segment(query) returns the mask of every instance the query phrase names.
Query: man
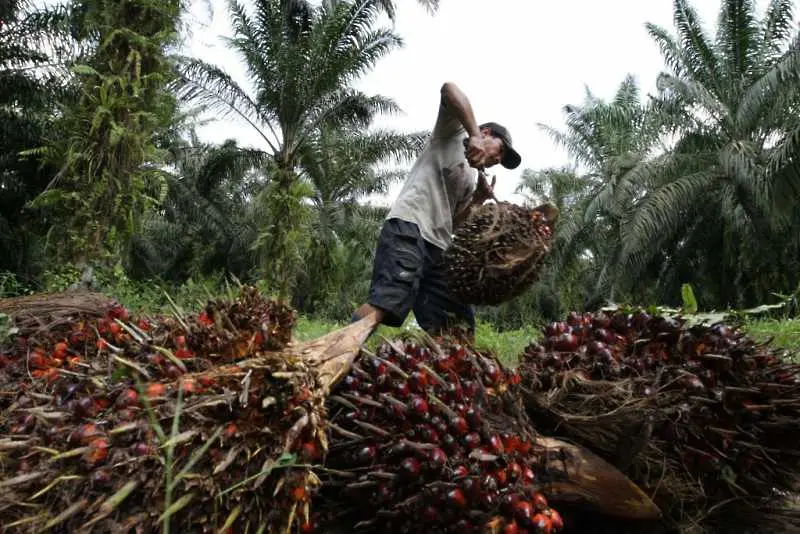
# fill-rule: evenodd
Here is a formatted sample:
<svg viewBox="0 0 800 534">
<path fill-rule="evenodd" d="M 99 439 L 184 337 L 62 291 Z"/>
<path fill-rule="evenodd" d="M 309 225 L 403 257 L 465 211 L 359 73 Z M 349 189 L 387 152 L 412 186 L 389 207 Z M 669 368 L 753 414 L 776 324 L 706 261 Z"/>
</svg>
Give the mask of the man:
<svg viewBox="0 0 800 534">
<path fill-rule="evenodd" d="M 493 195 L 494 178 L 490 187 L 480 170 L 500 164 L 509 169 L 517 168 L 522 160 L 513 147 L 508 130 L 495 123 L 477 124 L 469 99 L 455 84 L 448 82 L 442 86 L 438 116 L 431 137 L 412 167 L 408 178 L 384 222 L 375 254 L 369 300 L 354 313 L 353 321 L 374 313 L 377 324 L 400 326 L 412 309 L 420 327 L 432 334 L 457 325 L 466 326 L 470 334 L 474 331 L 475 323 L 472 309 L 456 300 L 449 292 L 440 261 L 443 252 L 450 244 L 454 231 L 467 217 L 472 207 L 483 203 Z"/>
</svg>

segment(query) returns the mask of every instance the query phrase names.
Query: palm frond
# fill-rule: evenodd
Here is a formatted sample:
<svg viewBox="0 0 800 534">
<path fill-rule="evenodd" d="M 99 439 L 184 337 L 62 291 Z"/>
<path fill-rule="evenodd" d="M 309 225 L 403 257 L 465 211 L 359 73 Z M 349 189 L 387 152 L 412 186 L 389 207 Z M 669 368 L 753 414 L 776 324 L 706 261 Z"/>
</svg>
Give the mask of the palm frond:
<svg viewBox="0 0 800 534">
<path fill-rule="evenodd" d="M 721 87 L 720 61 L 703 30 L 698 16 L 695 10 L 689 5 L 688 0 L 674 0 L 674 23 L 678 31 L 681 41 L 681 58 L 687 71 L 695 81 L 707 87 L 709 91 L 719 94 Z"/>
<path fill-rule="evenodd" d="M 760 29 L 755 18 L 755 8 L 753 0 L 723 0 L 718 21 L 717 46 L 720 51 L 726 66 L 726 73 L 729 80 L 729 89 L 732 95 L 738 95 L 742 81 L 750 79 L 754 73 L 754 68 L 758 67 L 754 62 L 761 50 Z"/>
<path fill-rule="evenodd" d="M 781 52 L 791 39 L 795 27 L 794 10 L 795 1 L 791 0 L 770 0 L 762 25 L 762 45 L 764 49 L 762 56 L 762 61 L 769 65 L 774 57 L 780 56 Z"/>
<path fill-rule="evenodd" d="M 178 83 L 176 88 L 179 97 L 219 111 L 223 117 L 234 114 L 245 120 L 264 140 L 273 152 L 278 152 L 279 139 L 271 139 L 259 124 L 270 123 L 270 117 L 265 116 L 263 112 L 242 87 L 227 73 L 222 69 L 198 59 L 183 57 L 178 62 L 178 71 L 182 79 L 182 83 Z"/>
<path fill-rule="evenodd" d="M 635 206 L 629 219 L 622 224 L 623 262 L 642 265 L 654 252 L 656 247 L 666 237 L 674 234 L 690 219 L 690 215 L 714 183 L 715 175 L 706 169 L 694 173 L 684 175 L 651 192 Z"/>
<path fill-rule="evenodd" d="M 741 96 L 735 118 L 739 129 L 752 130 L 763 119 L 770 109 L 780 102 L 779 95 L 788 91 L 795 91 L 800 83 L 800 33 L 791 47 L 764 73 L 750 84 Z"/>
<path fill-rule="evenodd" d="M 656 42 L 666 66 L 674 74 L 680 76 L 684 74 L 685 70 L 684 64 L 681 58 L 681 51 L 678 44 L 665 28 L 651 23 L 647 23 L 646 28 L 651 38 Z"/>
</svg>

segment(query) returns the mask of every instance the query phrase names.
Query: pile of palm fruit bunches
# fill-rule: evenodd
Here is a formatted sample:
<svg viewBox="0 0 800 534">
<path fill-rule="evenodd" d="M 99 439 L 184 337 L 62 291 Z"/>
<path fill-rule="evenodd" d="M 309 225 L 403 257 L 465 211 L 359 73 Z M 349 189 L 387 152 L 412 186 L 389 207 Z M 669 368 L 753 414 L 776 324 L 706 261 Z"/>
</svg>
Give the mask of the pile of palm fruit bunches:
<svg viewBox="0 0 800 534">
<path fill-rule="evenodd" d="M 518 369 L 507 368 L 492 353 L 476 349 L 457 337 L 406 336 L 363 346 L 341 372 L 323 372 L 325 358 L 307 358 L 328 336 L 299 345 L 293 342 L 294 311 L 244 286 L 236 297 L 208 301 L 198 312 L 138 317 L 115 304 L 96 314 L 79 314 L 23 331 L 0 344 L 0 522 L 3 532 L 380 532 L 539 533 L 580 532 L 581 508 L 573 514 L 575 498 L 621 517 L 655 518 L 661 513 L 644 492 L 654 495 L 668 519 L 681 514 L 670 507 L 678 500 L 709 509 L 716 504 L 734 516 L 755 505 L 763 522 L 778 516 L 779 496 L 767 488 L 787 488 L 796 470 L 798 371 L 725 327 L 687 329 L 667 318 L 580 316 L 549 328 L 542 345 L 530 344 Z M 641 450 L 628 452 L 629 466 L 615 455 L 621 435 L 632 435 L 631 426 L 607 423 L 598 410 L 613 411 L 614 394 L 642 405 Z M 540 432 L 565 435 L 586 446 L 582 449 L 544 436 Z M 582 414 L 586 427 L 570 419 L 573 413 L 597 408 L 597 418 Z M 616 462 L 645 492 L 612 466 Z M 609 405 L 591 405 L 599 395 Z M 725 507 L 722 501 L 732 496 L 736 504 Z"/>
<path fill-rule="evenodd" d="M 525 348 L 518 369 L 522 376 L 528 410 L 541 432 L 555 432 L 587 447 L 613 463 L 652 497 L 674 529 L 683 532 L 800 532 L 798 492 L 800 468 L 800 367 L 790 355 L 755 342 L 737 329 L 720 322 L 712 324 L 691 324 L 679 316 L 652 315 L 643 310 L 612 310 L 586 314 L 570 313 L 565 321 L 552 323 L 543 330 L 543 338 Z"/>
<path fill-rule="evenodd" d="M 374 355 L 366 350 L 336 384 L 324 384 L 314 365 L 287 349 L 295 319 L 293 311 L 245 286 L 234 300 L 211 300 L 196 314 L 177 312 L 161 317 L 136 317 L 117 304 L 92 317 L 79 315 L 11 338 L 0 349 L 0 522 L 3 532 L 327 532 L 326 524 L 392 532 L 437 532 L 470 531 L 552 533 L 561 531 L 564 520 L 549 504 L 539 481 L 545 477 L 519 395 L 510 395 L 520 378 L 492 357 L 462 346 L 394 340 L 381 345 Z M 344 506 L 316 506 L 326 483 L 334 493 L 365 498 L 345 500 Z M 566 476 L 557 469 L 549 469 L 551 479 Z"/>
</svg>

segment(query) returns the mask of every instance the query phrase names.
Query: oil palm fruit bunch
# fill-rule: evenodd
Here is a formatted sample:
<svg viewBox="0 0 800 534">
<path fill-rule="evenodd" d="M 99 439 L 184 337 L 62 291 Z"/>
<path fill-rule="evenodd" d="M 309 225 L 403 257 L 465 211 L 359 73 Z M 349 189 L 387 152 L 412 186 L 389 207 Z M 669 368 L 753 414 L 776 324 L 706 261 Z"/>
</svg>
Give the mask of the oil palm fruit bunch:
<svg viewBox="0 0 800 534">
<path fill-rule="evenodd" d="M 642 310 L 620 310 L 590 314 L 570 313 L 565 321 L 552 323 L 544 329 L 542 342 L 530 343 L 519 360 L 528 411 L 541 430 L 555 432 L 587 447 L 616 465 L 653 498 L 677 529 L 692 523 L 699 532 L 797 531 L 800 527 L 797 509 L 785 504 L 800 479 L 800 367 L 766 344 L 757 343 L 726 323 L 692 324 L 680 316 L 652 315 Z"/>
<path fill-rule="evenodd" d="M 178 532 L 281 532 L 288 528 L 300 529 L 310 516 L 311 500 L 320 482 L 309 465 L 326 454 L 325 397 L 333 372 L 324 380 L 311 354 L 302 355 L 285 346 L 295 314 L 280 303 L 263 299 L 254 288 L 243 288 L 239 296 L 231 301 L 212 301 L 197 314 L 176 313 L 168 317 L 133 317 L 121 306 L 110 307 L 101 318 L 59 323 L 28 336 L 18 336 L 0 350 L 0 460 L 0 521 L 4 532 L 150 532 L 171 529 Z"/>
<path fill-rule="evenodd" d="M 445 252 L 442 259 L 450 288 L 454 295 L 467 304 L 494 305 L 510 300 L 520 294 L 535 281 L 550 250 L 553 229 L 558 217 L 558 210 L 551 204 L 545 204 L 532 209 L 506 202 L 486 203 L 474 209 L 465 222 L 458 228 L 451 244 Z"/>
<path fill-rule="evenodd" d="M 442 532 L 553 533 L 561 531 L 564 522 L 557 511 L 550 507 L 539 483 L 542 472 L 537 462 L 535 436 L 514 393 L 520 376 L 504 368 L 496 359 L 458 344 L 429 344 L 408 339 L 383 342 L 374 354 L 366 350 L 329 397 L 331 445 L 324 475 L 322 494 L 328 510 L 314 520 L 320 532 L 331 532 L 334 524 L 348 532 Z"/>
</svg>

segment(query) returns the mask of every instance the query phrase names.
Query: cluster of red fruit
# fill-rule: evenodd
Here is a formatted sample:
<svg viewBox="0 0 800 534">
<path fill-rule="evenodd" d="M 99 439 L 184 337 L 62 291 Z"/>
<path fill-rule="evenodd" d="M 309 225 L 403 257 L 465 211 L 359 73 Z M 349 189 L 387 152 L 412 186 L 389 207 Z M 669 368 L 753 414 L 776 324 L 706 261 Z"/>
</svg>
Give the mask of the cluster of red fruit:
<svg viewBox="0 0 800 534">
<path fill-rule="evenodd" d="M 323 485 L 324 496 L 335 504 L 339 524 L 344 509 L 350 522 L 360 529 L 388 532 L 439 532 L 554 533 L 564 528 L 562 519 L 539 490 L 532 434 L 526 423 L 504 412 L 504 404 L 521 377 L 503 368 L 496 360 L 458 345 L 429 347 L 409 342 L 381 344 L 375 355 L 365 354 L 329 398 L 331 435 L 336 439 L 326 465 L 348 476 L 335 477 Z"/>
<path fill-rule="evenodd" d="M 320 428 L 325 400 L 316 391 L 316 379 L 306 366 L 267 349 L 282 345 L 289 337 L 283 328 L 295 318 L 280 304 L 264 299 L 246 288 L 233 303 L 210 303 L 200 314 L 152 319 L 134 317 L 117 305 L 100 318 L 64 322 L 29 337 L 18 336 L 0 350 L 0 385 L 5 393 L 0 398 L 0 450 L 4 451 L 0 481 L 22 502 L 43 491 L 48 491 L 48 512 L 32 517 L 25 506 L 2 518 L 9 532 L 41 531 L 47 521 L 79 502 L 113 502 L 122 507 L 95 525 L 106 532 L 121 529 L 123 523 L 150 531 L 158 518 L 152 514 L 153 502 L 163 503 L 165 455 L 168 448 L 173 448 L 173 473 L 188 469 L 185 479 L 176 479 L 173 496 L 193 495 L 192 504 L 175 513 L 173 525 L 189 529 L 210 522 L 209 510 L 218 509 L 221 526 L 238 505 L 257 509 L 260 498 L 253 486 L 272 495 L 274 505 L 258 513 L 258 523 L 283 529 L 291 511 L 297 524 L 311 496 L 316 485 L 307 467 L 287 468 L 276 471 L 276 476 L 251 476 L 284 453 L 296 453 L 316 462 L 325 450 Z M 79 529 L 99 513 L 87 505 L 63 519 L 66 530 Z M 176 414 L 178 418 L 177 434 L 170 434 Z M 200 492 L 193 481 L 197 477 L 204 479 Z M 62 481 L 52 491 L 48 484 L 55 480 Z M 237 361 L 246 358 L 252 365 Z"/>
<path fill-rule="evenodd" d="M 791 488 L 800 465 L 793 446 L 800 441 L 800 366 L 782 359 L 777 352 L 722 323 L 687 325 L 684 318 L 648 314 L 642 310 L 586 314 L 570 313 L 565 321 L 548 324 L 541 342 L 529 344 L 520 359 L 524 384 L 534 393 L 528 397 L 529 411 L 544 431 L 560 431 L 601 455 L 618 454 L 614 439 L 601 445 L 586 436 L 618 436 L 618 442 L 631 441 L 630 428 L 643 432 L 645 442 L 665 451 L 654 463 L 682 465 L 684 470 L 662 471 L 662 467 L 641 464 L 636 482 L 647 491 L 664 483 L 664 477 L 689 477 L 674 484 L 687 488 L 702 484 L 697 490 L 698 502 L 658 503 L 664 510 L 686 511 L 696 505 L 698 509 L 725 508 L 724 502 L 746 490 L 751 506 L 763 501 L 772 504 L 774 488 Z M 601 413 L 615 413 L 615 418 L 592 418 Z M 554 388 L 562 388 L 557 397 L 546 393 Z M 704 501 L 714 495 L 712 503 Z"/>
</svg>

